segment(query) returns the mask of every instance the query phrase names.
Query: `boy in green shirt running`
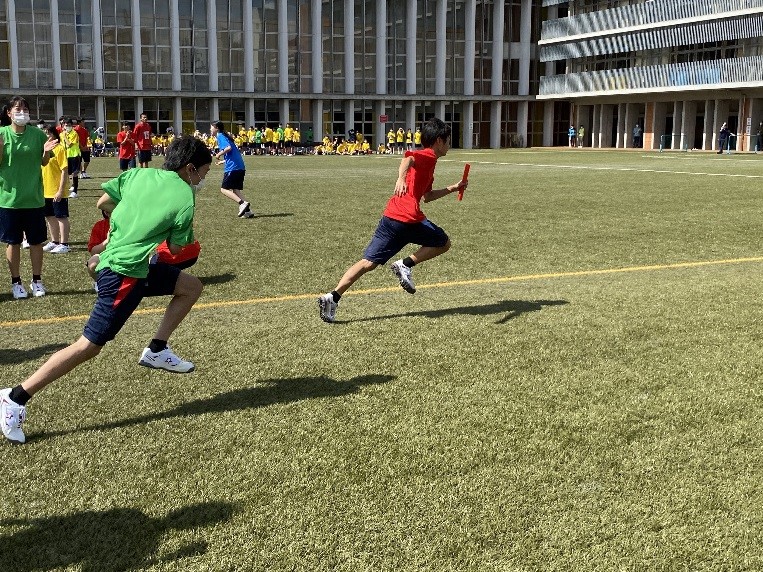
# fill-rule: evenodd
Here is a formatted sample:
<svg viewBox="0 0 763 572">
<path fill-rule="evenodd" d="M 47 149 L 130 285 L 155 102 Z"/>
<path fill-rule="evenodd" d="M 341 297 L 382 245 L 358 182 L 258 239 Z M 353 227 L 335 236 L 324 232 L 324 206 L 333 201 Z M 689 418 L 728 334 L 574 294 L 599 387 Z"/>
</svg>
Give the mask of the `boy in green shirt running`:
<svg viewBox="0 0 763 572">
<path fill-rule="evenodd" d="M 80 364 L 98 355 L 105 343 L 113 339 L 144 297 L 171 295 L 171 300 L 154 337 L 142 353 L 139 365 L 179 373 L 194 371 L 194 364 L 175 355 L 166 342 L 200 296 L 202 285 L 199 279 L 165 263 L 149 264 L 149 258 L 158 245 L 166 239 L 171 254 L 178 254 L 182 247 L 193 242 L 193 220 L 195 197 L 211 165 L 212 154 L 203 142 L 193 137 L 184 137 L 175 140 L 167 149 L 164 169 L 133 169 L 103 184 L 106 194 L 100 198 L 96 207 L 111 213 L 109 241 L 97 267 L 98 297 L 82 336 L 74 343 L 52 355 L 39 369 L 20 385 L 0 390 L 0 427 L 6 439 L 19 443 L 25 442 L 22 425 L 26 417 L 26 404 L 33 395 Z"/>
</svg>

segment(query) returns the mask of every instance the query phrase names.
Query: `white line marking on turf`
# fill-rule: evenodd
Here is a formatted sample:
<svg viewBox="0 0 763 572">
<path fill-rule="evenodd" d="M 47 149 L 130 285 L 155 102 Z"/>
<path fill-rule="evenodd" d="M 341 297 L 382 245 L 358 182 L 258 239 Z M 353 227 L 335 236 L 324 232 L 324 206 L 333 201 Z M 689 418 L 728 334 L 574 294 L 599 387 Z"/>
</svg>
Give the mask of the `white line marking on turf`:
<svg viewBox="0 0 763 572">
<path fill-rule="evenodd" d="M 624 167 L 603 167 L 579 165 L 538 164 L 530 163 L 495 162 L 490 161 L 480 161 L 476 164 L 492 165 L 515 166 L 547 168 L 570 169 L 604 171 L 637 172 L 671 174 L 679 174 L 697 176 L 728 177 L 741 178 L 753 178 L 751 179 L 763 178 L 763 175 L 753 175 L 701 172 L 679 171 L 656 169 L 630 168 Z M 444 160 L 454 162 L 461 162 L 463 161 Z"/>
<path fill-rule="evenodd" d="M 687 262 L 658 265 L 652 265 L 560 272 L 498 277 L 417 285 L 417 289 L 430 289 L 463 286 L 527 281 L 571 277 L 579 277 L 678 269 L 686 269 L 702 267 L 757 262 L 763 262 L 763 257 L 755 257 Z M 302 300 L 317 299 L 320 294 L 311 293 L 262 298 L 255 298 L 243 300 L 231 300 L 195 304 L 193 310 Z M 70 315 L 14 321 L 0 322 L 0 328 L 47 324 L 86 320 L 90 315 Z M 344 294 L 355 296 L 399 291 L 399 286 L 349 291 Z M 163 314 L 167 308 L 148 308 L 136 310 L 134 315 Z"/>
</svg>

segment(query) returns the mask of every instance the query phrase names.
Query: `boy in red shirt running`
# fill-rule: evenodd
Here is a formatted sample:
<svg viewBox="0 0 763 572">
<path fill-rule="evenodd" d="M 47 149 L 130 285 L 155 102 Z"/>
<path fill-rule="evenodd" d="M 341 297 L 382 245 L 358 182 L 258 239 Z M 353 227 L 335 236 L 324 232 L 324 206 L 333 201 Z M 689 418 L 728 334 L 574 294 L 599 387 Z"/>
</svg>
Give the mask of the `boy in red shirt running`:
<svg viewBox="0 0 763 572">
<path fill-rule="evenodd" d="M 420 208 L 420 201 L 429 202 L 466 188 L 468 183 L 464 180 L 442 189 L 433 190 L 434 170 L 438 159 L 446 155 L 450 147 L 451 127 L 439 119 L 433 117 L 423 125 L 422 136 L 423 150 L 407 151 L 400 165 L 394 194 L 389 200 L 380 222 L 362 258 L 347 270 L 334 290 L 318 298 L 321 319 L 329 323 L 334 322 L 338 303 L 341 297 L 362 275 L 385 263 L 410 242 L 421 247 L 413 254 L 392 264 L 390 268 L 397 278 L 402 288 L 413 295 L 416 290 L 410 271 L 413 266 L 447 252 L 450 247 L 450 240 L 444 231 L 426 218 Z"/>
</svg>

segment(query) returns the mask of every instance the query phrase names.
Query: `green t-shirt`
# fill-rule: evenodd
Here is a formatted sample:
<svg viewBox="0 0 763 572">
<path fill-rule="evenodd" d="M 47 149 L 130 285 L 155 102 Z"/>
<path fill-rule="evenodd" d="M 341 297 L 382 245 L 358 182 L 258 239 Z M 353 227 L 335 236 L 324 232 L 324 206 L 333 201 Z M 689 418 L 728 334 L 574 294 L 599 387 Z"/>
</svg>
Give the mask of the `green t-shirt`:
<svg viewBox="0 0 763 572">
<path fill-rule="evenodd" d="M 27 125 L 23 133 L 17 135 L 11 126 L 0 127 L 0 133 L 4 141 L 3 154 L 0 164 L 0 207 L 15 209 L 40 208 L 45 206 L 43 191 L 41 171 L 43 148 L 47 138 L 44 132 L 35 126 Z"/>
<path fill-rule="evenodd" d="M 176 172 L 150 168 L 128 170 L 116 178 L 102 184 L 104 190 L 117 205 L 110 216 L 110 237 L 96 270 L 107 268 L 122 275 L 144 279 L 148 273 L 150 256 L 159 244 L 166 240 L 181 247 L 193 242 L 193 222 L 195 199 L 193 190 Z"/>
</svg>

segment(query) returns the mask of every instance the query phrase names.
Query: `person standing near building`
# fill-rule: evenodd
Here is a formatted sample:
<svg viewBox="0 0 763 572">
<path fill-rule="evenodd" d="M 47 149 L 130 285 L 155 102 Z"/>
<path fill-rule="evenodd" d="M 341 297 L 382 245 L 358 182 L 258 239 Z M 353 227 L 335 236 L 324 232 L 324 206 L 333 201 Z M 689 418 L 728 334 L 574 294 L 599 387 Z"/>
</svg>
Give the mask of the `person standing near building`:
<svg viewBox="0 0 763 572">
<path fill-rule="evenodd" d="M 415 148 L 417 149 L 421 149 L 422 147 L 422 138 L 421 131 L 420 127 L 417 127 L 415 132 L 414 135 L 414 140 Z"/>
<path fill-rule="evenodd" d="M 44 201 L 41 167 L 46 166 L 50 159 L 50 152 L 59 144 L 57 140 L 50 141 L 43 131 L 29 125 L 29 105 L 23 97 L 15 96 L 3 109 L 0 131 L 0 240 L 6 244 L 6 257 L 11 277 L 13 299 L 27 298 L 28 294 L 20 277 L 20 260 L 21 244 L 25 235 L 30 247 L 30 256 L 32 268 L 32 280 L 30 287 L 35 297 L 44 296 L 46 292 L 42 282 L 43 246 L 47 233 L 44 212 Z"/>
<path fill-rule="evenodd" d="M 396 133 L 396 147 L 398 154 L 404 154 L 405 136 L 405 131 L 401 126 Z"/>
<path fill-rule="evenodd" d="M 763 122 L 760 122 L 759 125 L 757 132 L 757 135 L 755 151 L 756 153 L 762 150 L 763 150 Z"/>
<path fill-rule="evenodd" d="M 719 149 L 716 154 L 722 154 L 724 150 L 729 145 L 730 131 L 726 122 L 724 122 L 719 132 Z"/>
<path fill-rule="evenodd" d="M 58 351 L 21 384 L 0 390 L 0 428 L 5 438 L 14 443 L 24 443 L 26 439 L 23 429 L 28 401 L 47 386 L 100 353 L 104 345 L 114 339 L 144 297 L 172 296 L 154 337 L 142 353 L 138 362 L 142 366 L 177 373 L 189 373 L 195 369 L 194 364 L 177 356 L 168 345 L 169 338 L 198 300 L 203 286 L 199 279 L 167 264 L 148 264 L 153 252 L 160 243 L 167 239 L 172 253 L 179 253 L 183 246 L 194 243 L 193 224 L 196 196 L 210 167 L 211 154 L 202 141 L 192 137 L 183 137 L 176 140 L 168 149 L 163 169 L 133 169 L 103 184 L 104 193 L 96 207 L 111 213 L 110 233 L 96 269 L 98 292 L 94 307 L 79 339 L 67 347 Z"/>
<path fill-rule="evenodd" d="M 441 189 L 433 190 L 434 172 L 438 159 L 446 155 L 450 147 L 451 127 L 438 118 L 432 118 L 424 124 L 422 138 L 424 150 L 407 152 L 400 164 L 394 194 L 389 200 L 375 232 L 361 259 L 350 267 L 341 278 L 334 290 L 319 297 L 318 301 L 320 318 L 327 323 L 334 322 L 338 303 L 342 295 L 359 279 L 366 273 L 385 263 L 409 243 L 417 244 L 421 247 L 410 255 L 393 263 L 390 268 L 405 291 L 413 295 L 416 290 L 411 274 L 413 266 L 445 253 L 450 249 L 450 241 L 445 231 L 427 219 L 420 207 L 420 201 L 430 202 L 467 188 L 467 181 L 463 180 Z"/>
<path fill-rule="evenodd" d="M 394 152 L 396 136 L 394 131 L 391 127 L 389 131 L 387 134 L 387 140 L 388 144 L 387 147 L 393 152 Z"/>
<path fill-rule="evenodd" d="M 569 143 L 569 147 L 571 148 L 575 147 L 577 143 L 576 140 L 576 131 L 573 125 L 570 125 L 568 132 Z"/>
<path fill-rule="evenodd" d="M 90 178 L 87 172 L 91 157 L 91 151 L 89 143 L 90 135 L 85 125 L 85 120 L 81 118 L 73 119 L 73 128 L 77 133 L 79 137 L 79 144 L 81 156 L 81 162 L 79 178 L 84 179 Z"/>
<path fill-rule="evenodd" d="M 210 134 L 216 138 L 218 151 L 215 156 L 218 165 L 224 165 L 224 175 L 220 190 L 223 195 L 238 204 L 238 217 L 251 218 L 255 215 L 251 212 L 250 204 L 243 195 L 243 185 L 246 171 L 244 160 L 232 136 L 224 130 L 224 125 L 222 121 L 216 121 L 210 125 Z"/>
<path fill-rule="evenodd" d="M 140 120 L 135 126 L 133 130 L 133 137 L 138 149 L 138 162 L 140 167 L 147 168 L 152 158 L 152 128 L 148 121 L 148 117 L 145 113 L 141 113 Z"/>
<path fill-rule="evenodd" d="M 642 136 L 643 132 L 641 126 L 637 123 L 633 129 L 633 142 L 634 148 L 642 148 Z"/>
<path fill-rule="evenodd" d="M 78 194 L 78 189 L 79 173 L 81 162 L 81 154 L 79 144 L 79 136 L 75 130 L 74 132 L 72 118 L 64 118 L 63 129 L 60 133 L 60 140 L 66 153 L 68 168 L 68 174 L 71 178 L 71 185 L 69 188 L 69 198 L 77 198 Z"/>
<path fill-rule="evenodd" d="M 116 142 L 118 146 L 119 169 L 123 172 L 130 168 L 135 159 L 135 144 L 129 124 L 125 122 L 122 125 L 122 130 L 116 135 Z"/>
<path fill-rule="evenodd" d="M 580 125 L 580 126 L 577 133 L 577 144 L 578 148 L 582 148 L 584 147 L 585 137 L 585 129 L 583 125 Z"/>
</svg>

